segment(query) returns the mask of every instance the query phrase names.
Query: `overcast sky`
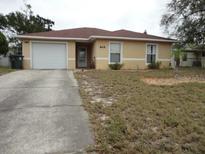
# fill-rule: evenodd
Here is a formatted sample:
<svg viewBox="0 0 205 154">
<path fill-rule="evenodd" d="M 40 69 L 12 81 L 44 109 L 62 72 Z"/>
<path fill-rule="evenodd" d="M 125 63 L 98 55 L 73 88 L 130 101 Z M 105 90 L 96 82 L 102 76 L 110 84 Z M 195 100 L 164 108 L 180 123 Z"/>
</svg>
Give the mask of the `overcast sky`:
<svg viewBox="0 0 205 154">
<path fill-rule="evenodd" d="M 162 15 L 166 10 L 166 4 L 171 0 L 27 0 L 27 4 L 28 3 L 32 5 L 32 9 L 36 15 L 37 14 L 43 17 L 48 18 L 54 21 L 56 25 L 52 28 L 56 30 L 72 28 L 79 27 L 95 27 L 110 30 L 126 29 L 135 31 L 142 32 L 146 29 L 149 34 L 159 35 L 166 36 L 160 26 L 160 20 Z M 6 14 L 10 12 L 23 9 L 24 4 L 23 0 L 0 0 L 0 13 Z"/>
</svg>

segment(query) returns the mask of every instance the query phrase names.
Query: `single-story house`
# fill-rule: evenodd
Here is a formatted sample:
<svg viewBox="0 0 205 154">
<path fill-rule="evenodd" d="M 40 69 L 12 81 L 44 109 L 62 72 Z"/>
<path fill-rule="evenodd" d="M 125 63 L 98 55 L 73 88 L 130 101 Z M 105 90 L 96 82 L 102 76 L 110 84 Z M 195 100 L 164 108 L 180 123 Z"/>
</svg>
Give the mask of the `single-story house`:
<svg viewBox="0 0 205 154">
<path fill-rule="evenodd" d="M 74 28 L 76 29 L 71 29 L 34 33 L 30 33 L 16 36 L 22 41 L 22 51 L 24 58 L 23 65 L 24 69 L 72 69 L 83 68 L 108 69 L 109 64 L 119 63 L 123 63 L 123 69 L 145 69 L 149 63 L 161 61 L 163 67 L 169 67 L 171 58 L 172 43 L 176 41 L 172 39 L 146 34 L 148 33 L 140 33 L 127 30 L 123 30 L 111 31 L 94 28 Z"/>
</svg>

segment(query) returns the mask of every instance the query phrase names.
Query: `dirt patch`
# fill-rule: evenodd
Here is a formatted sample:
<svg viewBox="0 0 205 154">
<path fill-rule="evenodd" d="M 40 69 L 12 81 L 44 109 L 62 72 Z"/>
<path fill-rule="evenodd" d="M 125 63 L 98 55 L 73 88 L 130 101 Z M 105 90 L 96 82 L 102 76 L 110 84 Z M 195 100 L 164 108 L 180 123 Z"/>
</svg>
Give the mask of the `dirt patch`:
<svg viewBox="0 0 205 154">
<path fill-rule="evenodd" d="M 141 80 L 146 83 L 150 85 L 174 85 L 182 83 L 189 83 L 194 82 L 201 83 L 205 83 L 205 78 L 197 77 L 176 77 L 174 78 L 142 78 Z"/>
</svg>

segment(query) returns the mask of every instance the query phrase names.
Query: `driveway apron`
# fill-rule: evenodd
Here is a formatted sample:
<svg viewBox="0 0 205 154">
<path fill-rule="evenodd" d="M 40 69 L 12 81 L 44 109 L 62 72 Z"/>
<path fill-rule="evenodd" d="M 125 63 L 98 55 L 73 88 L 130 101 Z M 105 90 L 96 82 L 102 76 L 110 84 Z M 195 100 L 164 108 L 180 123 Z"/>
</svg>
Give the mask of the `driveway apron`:
<svg viewBox="0 0 205 154">
<path fill-rule="evenodd" d="M 25 70 L 21 71 L 17 71 L 6 75 L 0 76 L 0 153 L 5 154 L 37 154 L 52 153 L 56 154 L 67 153 L 74 153 L 83 152 L 88 146 L 93 144 L 93 139 L 89 127 L 88 115 L 87 114 L 81 105 L 82 102 L 80 97 L 77 83 L 71 71 L 61 70 Z"/>
</svg>

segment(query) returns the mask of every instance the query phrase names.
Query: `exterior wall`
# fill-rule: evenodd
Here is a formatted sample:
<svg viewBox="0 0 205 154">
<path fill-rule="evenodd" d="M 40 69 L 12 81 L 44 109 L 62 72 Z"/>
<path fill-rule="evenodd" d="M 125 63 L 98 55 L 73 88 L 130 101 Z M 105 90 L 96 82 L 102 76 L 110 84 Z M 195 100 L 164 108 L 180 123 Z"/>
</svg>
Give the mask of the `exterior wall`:
<svg viewBox="0 0 205 154">
<path fill-rule="evenodd" d="M 96 45 L 94 41 L 91 48 L 91 56 L 93 60 L 93 65 L 94 69 L 96 66 L 96 48 L 95 50 L 96 46 Z"/>
<path fill-rule="evenodd" d="M 28 40 L 23 40 L 22 43 L 22 53 L 24 57 L 23 62 L 23 69 L 30 69 L 31 67 L 30 63 L 31 61 L 30 57 L 31 59 L 30 52 L 30 41 Z"/>
<path fill-rule="evenodd" d="M 76 67 L 76 45 L 75 41 L 69 41 L 68 44 L 68 69 L 75 69 Z"/>
<path fill-rule="evenodd" d="M 117 41 L 122 43 L 122 52 L 123 58 L 122 56 L 123 69 L 143 69 L 147 68 L 146 61 L 146 47 L 147 43 L 151 43 L 153 42 L 127 41 Z M 108 65 L 109 63 L 109 44 L 111 40 L 96 40 L 93 44 L 92 49 L 92 53 L 91 58 L 92 56 L 95 60 L 95 68 L 98 69 L 109 69 Z M 158 61 L 162 61 L 162 67 L 169 67 L 169 65 L 171 57 L 171 43 L 154 43 L 158 45 L 158 54 L 157 52 Z M 74 41 L 68 41 L 68 69 L 76 69 L 76 42 Z M 23 65 L 24 69 L 29 69 L 31 68 L 31 64 L 30 45 L 31 41 L 27 40 L 23 40 L 22 43 L 22 50 L 24 58 Z"/>
<path fill-rule="evenodd" d="M 148 43 L 152 43 L 154 42 L 131 41 L 116 41 L 122 43 L 122 63 L 124 64 L 122 69 L 145 69 L 147 68 L 146 59 L 146 47 Z M 97 40 L 94 42 L 93 51 L 95 53 L 96 59 L 96 69 L 108 69 L 109 59 L 109 44 L 110 40 Z M 171 59 L 171 49 L 172 45 L 171 43 L 153 43 L 155 44 L 157 45 L 157 61 L 161 61 L 162 64 L 161 67 L 169 67 Z"/>
<path fill-rule="evenodd" d="M 129 41 L 125 41 L 121 42 L 123 43 L 123 69 L 144 69 L 146 68 L 145 59 L 146 48 L 146 44 L 145 42 Z"/>
<path fill-rule="evenodd" d="M 146 69 L 147 67 L 144 61 L 142 60 L 137 61 L 133 60 L 124 60 L 123 63 L 123 68 L 121 69 Z"/>
<path fill-rule="evenodd" d="M 31 69 L 31 65 L 30 62 L 32 61 L 28 60 L 23 60 L 23 69 Z"/>
<path fill-rule="evenodd" d="M 171 54 L 172 48 L 172 44 L 170 43 L 159 43 L 158 46 L 158 61 L 161 61 L 161 68 L 164 68 L 171 67 L 171 60 L 172 54 L 171 56 L 172 52 Z"/>
<path fill-rule="evenodd" d="M 196 57 L 194 53 L 192 52 L 188 52 L 184 53 L 182 53 L 187 55 L 187 60 L 185 61 L 183 61 L 182 55 L 180 58 L 180 66 L 185 67 L 192 67 L 193 63 L 196 59 Z"/>
<path fill-rule="evenodd" d="M 161 58 L 162 60 L 165 59 L 163 60 L 170 59 L 171 55 L 171 50 L 172 48 L 170 43 L 160 43 L 158 46 L 158 56 L 159 62 Z"/>
<path fill-rule="evenodd" d="M 10 62 L 10 58 L 7 56 L 0 55 L 0 66 L 6 67 L 10 67 L 11 66 Z"/>
<path fill-rule="evenodd" d="M 171 60 L 169 61 L 161 61 L 161 66 L 159 67 L 163 68 L 167 68 L 171 67 Z"/>
<path fill-rule="evenodd" d="M 93 52 L 95 56 L 95 68 L 98 69 L 108 69 L 108 65 L 109 61 L 108 63 L 109 47 L 109 41 L 105 40 L 96 40 L 93 45 Z"/>
</svg>

